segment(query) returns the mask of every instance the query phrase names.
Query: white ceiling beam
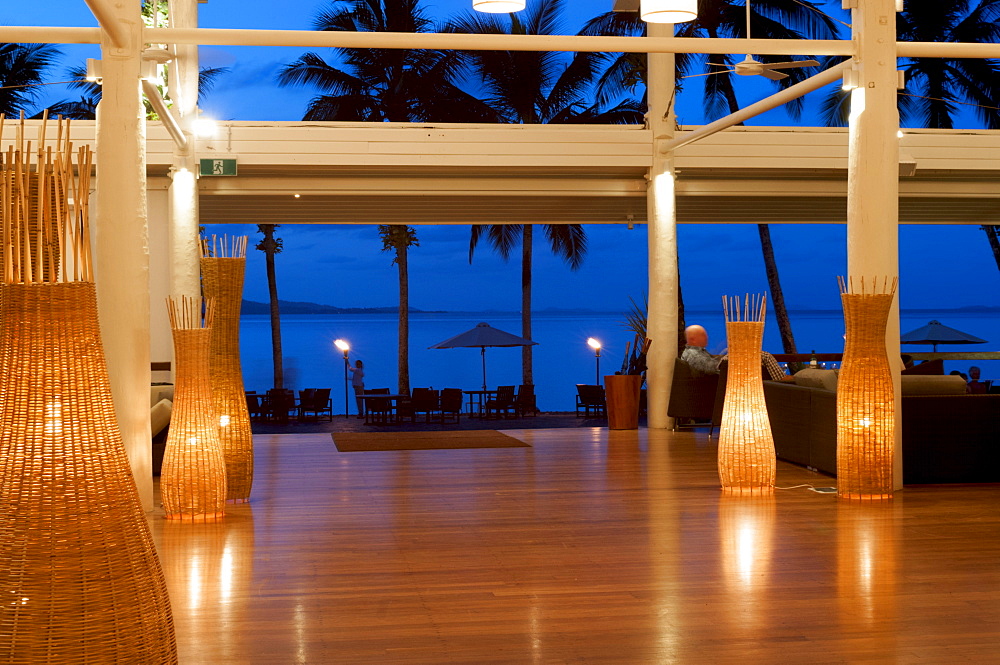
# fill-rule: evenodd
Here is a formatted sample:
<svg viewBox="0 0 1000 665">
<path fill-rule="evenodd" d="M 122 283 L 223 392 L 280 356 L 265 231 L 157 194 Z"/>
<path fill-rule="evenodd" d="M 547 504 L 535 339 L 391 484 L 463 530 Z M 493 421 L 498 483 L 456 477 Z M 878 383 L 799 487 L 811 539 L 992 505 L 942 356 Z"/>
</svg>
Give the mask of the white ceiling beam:
<svg viewBox="0 0 1000 665">
<path fill-rule="evenodd" d="M 285 30 L 146 28 L 145 37 L 148 42 L 175 44 L 374 48 L 541 51 L 589 52 L 636 52 L 728 54 L 748 52 L 771 55 L 852 55 L 852 43 L 848 40 L 770 40 L 580 36 L 367 32 L 315 31 Z"/>
<path fill-rule="evenodd" d="M 770 40 L 616 37 L 446 34 L 432 33 L 393 33 L 211 29 L 145 28 L 146 43 L 217 45 L 253 45 L 372 48 L 419 48 L 442 49 L 592 52 L 644 52 L 730 54 L 750 53 L 772 55 L 852 55 L 850 40 Z M 17 43 L 101 43 L 101 29 L 88 27 L 0 26 L 0 42 Z M 918 42 L 896 42 L 899 57 L 982 58 L 1000 59 L 1000 43 Z"/>
<path fill-rule="evenodd" d="M 90 27 L 61 27 L 39 26 L 0 26 L 0 42 L 7 43 L 46 43 L 69 44 L 97 44 L 101 42 L 102 32 L 100 28 Z"/>
<path fill-rule="evenodd" d="M 125 47 L 128 42 L 128 32 L 126 26 L 121 23 L 116 16 L 116 12 L 114 8 L 108 5 L 110 0 L 85 0 L 88 7 L 94 15 L 98 22 L 104 30 L 113 46 L 120 49 Z"/>
</svg>

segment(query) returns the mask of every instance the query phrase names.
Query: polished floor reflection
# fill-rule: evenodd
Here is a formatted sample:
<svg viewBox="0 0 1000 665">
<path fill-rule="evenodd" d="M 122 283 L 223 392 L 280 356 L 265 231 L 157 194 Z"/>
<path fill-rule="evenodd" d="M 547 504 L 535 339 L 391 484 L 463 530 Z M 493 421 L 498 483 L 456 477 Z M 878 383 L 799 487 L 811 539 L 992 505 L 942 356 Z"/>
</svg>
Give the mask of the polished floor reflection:
<svg viewBox="0 0 1000 665">
<path fill-rule="evenodd" d="M 778 490 L 774 497 L 731 498 L 719 491 L 715 443 L 703 434 L 572 429 L 509 431 L 531 448 L 338 453 L 328 434 L 255 436 L 257 467 L 251 504 L 232 506 L 221 523 L 183 524 L 150 517 L 169 588 L 182 663 L 471 663 L 917 663 L 996 662 L 1000 624 L 1000 486 L 908 488 L 885 505 L 857 505 L 802 489 Z M 832 479 L 779 461 L 778 486 L 836 484 Z"/>
</svg>

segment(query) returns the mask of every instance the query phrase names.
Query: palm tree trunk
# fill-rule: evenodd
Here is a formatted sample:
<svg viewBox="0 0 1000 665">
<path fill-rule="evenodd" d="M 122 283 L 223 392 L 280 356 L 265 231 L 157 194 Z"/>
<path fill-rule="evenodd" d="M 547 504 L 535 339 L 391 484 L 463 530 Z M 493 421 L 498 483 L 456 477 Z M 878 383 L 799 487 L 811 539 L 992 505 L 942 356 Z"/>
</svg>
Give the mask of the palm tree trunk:
<svg viewBox="0 0 1000 665">
<path fill-rule="evenodd" d="M 268 283 L 270 306 L 270 314 L 273 366 L 273 388 L 283 388 L 283 367 L 280 322 L 280 316 L 275 266 L 275 252 L 274 225 L 261 225 L 265 237 L 264 241 L 265 247 L 266 271 Z"/>
<path fill-rule="evenodd" d="M 784 353 L 797 353 L 790 321 L 784 299 L 768 224 L 758 224 L 758 230 L 772 304 L 781 338 Z M 725 85 L 724 91 L 731 113 L 737 112 L 739 107 L 734 90 L 731 85 Z"/>
<path fill-rule="evenodd" d="M 397 262 L 399 278 L 398 342 L 398 394 L 408 394 L 410 387 L 408 359 L 408 341 L 409 331 L 408 316 L 409 312 L 408 299 L 408 252 L 405 243 L 397 247 Z"/>
<path fill-rule="evenodd" d="M 988 225 L 984 225 L 981 227 L 987 235 L 998 269 L 1000 269 L 1000 226 Z"/>
<path fill-rule="evenodd" d="M 532 262 L 533 225 L 525 222 L 522 233 L 522 300 L 521 307 L 522 327 L 521 336 L 527 339 L 531 339 L 532 330 L 531 321 Z M 531 346 L 523 346 L 522 351 L 522 384 L 527 385 L 533 385 L 533 359 Z"/>
<path fill-rule="evenodd" d="M 795 343 L 787 310 L 784 300 L 769 229 L 768 224 L 758 224 L 758 229 L 772 304 L 781 338 L 784 353 L 790 354 L 797 353 Z"/>
</svg>

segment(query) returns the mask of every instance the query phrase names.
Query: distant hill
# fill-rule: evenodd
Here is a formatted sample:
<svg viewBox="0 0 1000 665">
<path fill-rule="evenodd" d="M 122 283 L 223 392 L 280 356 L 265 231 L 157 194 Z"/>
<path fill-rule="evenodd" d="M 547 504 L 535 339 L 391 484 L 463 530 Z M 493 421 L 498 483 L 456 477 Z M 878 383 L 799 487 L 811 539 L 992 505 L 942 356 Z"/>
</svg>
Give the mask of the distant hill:
<svg viewBox="0 0 1000 665">
<path fill-rule="evenodd" d="M 398 313 L 398 307 L 348 308 L 343 308 L 309 302 L 299 302 L 278 300 L 281 314 L 354 314 L 377 313 Z M 241 314 L 254 315 L 266 315 L 270 313 L 270 303 L 257 302 L 243 299 Z M 410 307 L 409 312 L 423 312 L 426 311 Z"/>
</svg>

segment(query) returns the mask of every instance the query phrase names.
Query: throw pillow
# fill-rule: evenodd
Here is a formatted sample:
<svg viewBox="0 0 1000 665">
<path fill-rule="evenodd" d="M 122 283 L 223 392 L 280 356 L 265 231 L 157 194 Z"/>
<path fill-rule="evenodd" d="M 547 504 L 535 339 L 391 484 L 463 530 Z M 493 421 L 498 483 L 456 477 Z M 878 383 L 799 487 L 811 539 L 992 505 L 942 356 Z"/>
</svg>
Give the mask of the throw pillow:
<svg viewBox="0 0 1000 665">
<path fill-rule="evenodd" d="M 837 374 L 836 370 L 807 369 L 799 370 L 794 376 L 795 384 L 805 387 L 817 388 L 835 392 L 837 387 Z"/>
</svg>

